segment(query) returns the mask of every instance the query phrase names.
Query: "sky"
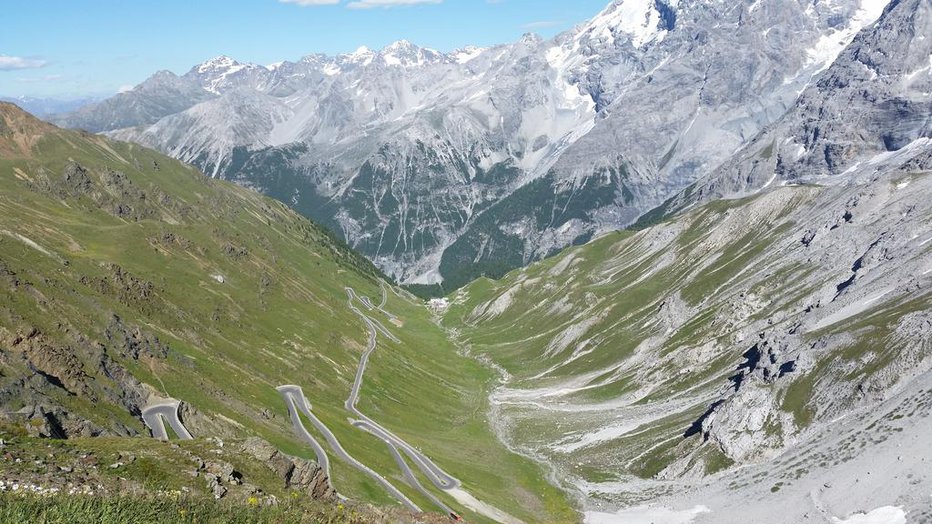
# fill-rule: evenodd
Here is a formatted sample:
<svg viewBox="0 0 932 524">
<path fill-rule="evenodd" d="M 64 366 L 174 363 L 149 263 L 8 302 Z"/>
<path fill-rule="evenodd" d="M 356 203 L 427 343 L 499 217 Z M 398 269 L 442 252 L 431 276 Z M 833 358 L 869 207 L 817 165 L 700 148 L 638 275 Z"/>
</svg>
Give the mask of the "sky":
<svg viewBox="0 0 932 524">
<path fill-rule="evenodd" d="M 548 38 L 592 17 L 602 10 L 610 0 L 4 0 L 0 38 L 0 96 L 27 96 L 65 99 L 89 96 L 108 96 L 137 84 L 156 71 L 166 69 L 181 75 L 200 62 L 219 55 L 228 55 L 240 61 L 266 65 L 283 60 L 295 60 L 312 53 L 336 54 L 350 52 L 363 45 L 376 49 L 400 39 L 446 52 L 469 45 L 484 46 L 515 41 L 529 31 Z"/>
</svg>

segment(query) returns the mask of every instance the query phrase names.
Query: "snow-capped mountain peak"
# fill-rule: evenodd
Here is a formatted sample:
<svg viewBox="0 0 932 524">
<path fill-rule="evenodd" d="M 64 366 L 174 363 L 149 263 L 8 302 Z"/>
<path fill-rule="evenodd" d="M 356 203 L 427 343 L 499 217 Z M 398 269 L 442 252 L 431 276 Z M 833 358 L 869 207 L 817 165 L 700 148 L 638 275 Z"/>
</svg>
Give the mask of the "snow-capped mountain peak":
<svg viewBox="0 0 932 524">
<path fill-rule="evenodd" d="M 406 40 L 399 40 L 383 48 L 379 55 L 387 65 L 394 66 L 411 67 L 422 66 L 430 63 L 434 63 L 444 59 L 444 55 L 437 51 L 426 48 L 422 48 Z"/>
<path fill-rule="evenodd" d="M 377 50 L 366 47 L 339 56 L 312 55 L 271 68 L 242 63 L 225 56 L 208 60 L 180 78 L 168 74 L 151 78 L 140 89 L 71 119 L 72 126 L 111 131 L 196 163 L 207 172 L 269 191 L 295 193 L 309 215 L 329 223 L 382 267 L 402 281 L 430 284 L 459 273 L 461 261 L 490 260 L 499 268 L 498 257 L 531 258 L 542 256 L 580 237 L 622 226 L 720 165 L 729 155 L 784 113 L 827 62 L 882 10 L 888 0 L 762 0 L 737 3 L 720 0 L 614 0 L 592 19 L 546 42 L 532 33 L 513 43 L 488 48 L 470 47 L 443 54 L 402 39 Z M 529 236 L 531 216 L 514 218 L 505 202 L 499 210 L 500 229 L 489 229 L 490 217 L 473 225 L 474 213 L 522 189 L 539 180 L 551 195 L 533 194 L 533 202 L 552 202 L 553 195 L 572 195 L 573 204 L 584 200 L 577 191 L 589 191 L 591 207 L 542 221 L 548 225 Z M 398 208 L 374 210 L 360 200 L 381 201 L 389 191 Z M 270 183 L 262 173 L 293 169 L 292 181 Z M 250 172 L 232 161 L 236 147 L 250 156 Z M 430 222 L 412 222 L 432 206 Z M 319 198 L 331 203 L 324 209 L 316 204 Z"/>
<path fill-rule="evenodd" d="M 632 46 L 639 49 L 650 43 L 662 41 L 668 31 L 673 29 L 675 24 L 675 9 L 679 0 L 616 0 L 586 25 L 580 34 L 612 44 L 620 37 L 626 37 Z"/>
<path fill-rule="evenodd" d="M 231 57 L 225 55 L 221 55 L 210 59 L 195 67 L 198 73 L 206 73 L 219 70 L 225 70 L 242 65 Z"/>
<path fill-rule="evenodd" d="M 231 78 L 250 72 L 262 72 L 266 73 L 270 70 L 265 67 L 250 63 L 242 63 L 226 55 L 221 55 L 208 60 L 192 68 L 185 76 L 195 80 L 207 91 L 214 94 L 221 94 L 226 88 L 231 87 L 236 83 Z"/>
<path fill-rule="evenodd" d="M 413 51 L 415 52 L 420 48 L 416 45 L 405 39 L 401 39 L 390 44 L 385 47 L 382 51 L 383 53 L 390 52 L 409 52 Z"/>
<path fill-rule="evenodd" d="M 377 55 L 373 50 L 366 46 L 360 46 L 358 49 L 351 53 L 345 54 L 339 57 L 342 62 L 355 65 L 370 65 Z"/>
<path fill-rule="evenodd" d="M 448 55 L 456 62 L 462 64 L 470 62 L 488 49 L 488 48 L 473 46 L 469 46 L 457 50 Z"/>
<path fill-rule="evenodd" d="M 543 38 L 536 33 L 529 32 L 524 34 L 523 34 L 519 42 L 521 44 L 528 46 L 535 46 L 543 42 Z"/>
</svg>

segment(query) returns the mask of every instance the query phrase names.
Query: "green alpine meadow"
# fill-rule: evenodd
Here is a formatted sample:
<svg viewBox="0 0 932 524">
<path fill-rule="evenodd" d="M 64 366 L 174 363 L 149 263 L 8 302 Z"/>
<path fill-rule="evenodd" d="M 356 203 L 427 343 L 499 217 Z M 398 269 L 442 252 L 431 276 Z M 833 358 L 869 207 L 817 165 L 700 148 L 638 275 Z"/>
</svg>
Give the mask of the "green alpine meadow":
<svg viewBox="0 0 932 524">
<path fill-rule="evenodd" d="M 401 475 L 388 449 L 381 441 L 349 425 L 344 407 L 366 340 L 365 325 L 348 309 L 346 286 L 378 300 L 383 274 L 333 236 L 277 202 L 231 184 L 206 178 L 197 170 L 145 148 L 46 125 L 9 104 L 2 105 L 2 226 L 2 320 L 4 404 L 11 424 L 24 424 L 32 437 L 68 438 L 107 435 L 146 441 L 150 432 L 138 416 L 150 398 L 173 398 L 184 402 L 183 422 L 194 437 L 227 439 L 257 436 L 294 457 L 316 458 L 296 435 L 277 386 L 299 384 L 318 415 L 356 458 L 390 479 Z M 496 382 L 494 373 L 461 353 L 418 301 L 400 289 L 390 289 L 385 307 L 394 317 L 382 320 L 400 341 L 381 340 L 361 390 L 360 408 L 455 473 L 475 496 L 526 519 L 536 513 L 561 522 L 576 518 L 567 497 L 546 481 L 544 468 L 506 449 L 486 422 L 487 392 Z M 331 481 L 340 493 L 357 500 L 388 505 L 396 502 L 370 478 L 335 461 Z M 180 468 L 165 473 L 165 489 L 190 472 Z M 429 508 L 415 491 L 407 496 Z M 503 468 L 482 467 L 489 459 Z"/>
</svg>

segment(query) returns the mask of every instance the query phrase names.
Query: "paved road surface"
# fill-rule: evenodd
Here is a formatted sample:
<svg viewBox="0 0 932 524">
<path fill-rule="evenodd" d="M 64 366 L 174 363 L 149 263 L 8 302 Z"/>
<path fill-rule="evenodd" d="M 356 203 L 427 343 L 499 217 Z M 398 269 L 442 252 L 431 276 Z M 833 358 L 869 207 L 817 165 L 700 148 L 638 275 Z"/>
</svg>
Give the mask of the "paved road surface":
<svg viewBox="0 0 932 524">
<path fill-rule="evenodd" d="M 340 459 L 374 479 L 392 495 L 410 509 L 414 511 L 422 511 L 419 507 L 383 477 L 354 458 L 345 450 L 328 427 L 313 414 L 301 387 L 293 385 L 285 385 L 276 388 L 288 403 L 288 407 L 292 422 L 297 432 L 311 442 L 319 458 L 323 456 L 323 462 L 318 462 L 326 465 L 325 470 L 329 476 L 329 462 L 326 458 L 326 455 L 301 422 L 298 416 L 298 411 L 310 420 L 315 427 L 324 437 L 336 455 Z"/>
<path fill-rule="evenodd" d="M 351 287 L 346 287 L 349 309 L 361 318 L 368 329 L 368 340 L 366 349 L 361 357 L 350 393 L 343 407 L 357 419 L 351 421 L 353 426 L 369 433 L 385 443 L 408 483 L 449 515 L 455 512 L 432 492 L 424 488 L 404 457 L 405 454 L 414 465 L 431 483 L 434 487 L 458 499 L 462 498 L 463 493 L 458 480 L 447 473 L 416 448 L 365 415 L 356 407 L 369 359 L 376 348 L 378 333 L 397 343 L 402 343 L 381 322 L 366 315 L 354 302 L 359 302 L 365 309 L 379 311 L 392 321 L 397 318 L 384 309 L 388 299 L 385 284 L 379 283 L 382 295 L 379 305 L 374 305 L 369 297 L 359 297 Z M 329 462 L 323 449 L 307 431 L 300 419 L 298 412 L 306 416 L 323 436 L 339 458 L 378 481 L 386 490 L 409 508 L 420 511 L 415 504 L 383 477 L 358 461 L 347 453 L 330 430 L 313 413 L 300 387 L 288 385 L 277 388 L 287 402 L 292 422 L 297 432 L 310 443 L 329 476 Z M 513 518 L 490 507 L 494 512 L 490 513 L 477 508 L 472 508 L 496 520 L 515 521 Z M 469 499 L 475 501 L 470 494 Z"/>
<path fill-rule="evenodd" d="M 161 440 L 168 440 L 168 435 L 163 421 L 167 421 L 174 432 L 181 440 L 193 440 L 192 436 L 183 425 L 180 420 L 178 413 L 180 402 L 176 400 L 169 401 L 149 406 L 143 409 L 141 413 L 145 423 L 150 429 L 152 433 L 152 437 Z"/>
<path fill-rule="evenodd" d="M 299 407 L 306 408 L 306 412 L 310 413 L 310 406 L 307 402 L 300 387 L 292 385 L 286 385 L 276 388 L 286 402 L 289 413 L 293 426 L 298 434 L 309 444 L 314 451 L 317 458 L 318 465 L 322 468 L 329 479 L 331 476 L 329 459 L 325 451 L 319 443 L 306 429 L 301 421 L 298 413 Z M 311 413 L 309 419 L 313 422 L 318 419 Z M 300 410 L 304 412 L 305 408 Z"/>
<path fill-rule="evenodd" d="M 376 348 L 377 332 L 383 332 L 394 341 L 401 342 L 376 320 L 370 318 L 355 306 L 354 299 L 365 304 L 368 300 L 364 301 L 358 297 L 352 288 L 346 287 L 349 308 L 360 317 L 369 328 L 369 335 L 367 347 L 361 358 L 351 393 L 345 404 L 345 408 L 359 419 L 353 421 L 353 425 L 372 434 L 384 442 L 396 454 L 401 450 L 408 456 L 436 488 L 443 490 L 453 489 L 460 486 L 459 481 L 444 471 L 418 450 L 365 415 L 357 407 L 359 393 L 369 358 Z M 404 474 L 409 480 L 414 479 L 415 486 L 426 496 L 434 500 L 447 512 L 453 512 L 450 508 L 436 500 L 433 494 L 421 487 L 408 465 L 399 455 L 396 459 Z M 383 303 L 387 300 L 384 287 L 382 287 Z"/>
</svg>

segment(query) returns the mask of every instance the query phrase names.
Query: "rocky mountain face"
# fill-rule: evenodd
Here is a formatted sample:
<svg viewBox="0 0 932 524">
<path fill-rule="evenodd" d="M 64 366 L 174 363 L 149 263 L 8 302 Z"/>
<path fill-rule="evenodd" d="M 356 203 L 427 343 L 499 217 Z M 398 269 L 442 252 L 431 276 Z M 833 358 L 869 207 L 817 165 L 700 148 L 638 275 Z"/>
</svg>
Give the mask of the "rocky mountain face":
<svg viewBox="0 0 932 524">
<path fill-rule="evenodd" d="M 164 117 L 189 108 L 212 97 L 212 95 L 200 86 L 192 84 L 168 71 L 159 71 L 129 92 L 121 93 L 99 103 L 85 106 L 74 112 L 61 117 L 51 118 L 61 126 L 80 128 L 94 133 L 119 128 L 153 123 Z"/>
<path fill-rule="evenodd" d="M 891 3 L 875 27 L 858 35 L 824 74 L 803 92 L 790 110 L 721 167 L 675 200 L 681 206 L 704 200 L 748 194 L 775 184 L 783 185 L 805 183 L 830 184 L 844 183 L 853 175 L 868 167 L 880 172 L 927 149 L 932 141 L 932 41 L 927 36 L 932 30 L 932 5 L 923 0 L 902 0 Z"/>
<path fill-rule="evenodd" d="M 714 0 L 616 0 L 591 20 L 549 41 L 529 34 L 514 44 L 441 53 L 401 41 L 377 51 L 365 48 L 337 57 L 310 55 L 298 61 L 258 67 L 222 56 L 197 66 L 181 77 L 161 72 L 132 91 L 57 121 L 149 145 L 197 165 L 209 173 L 259 190 L 330 226 L 378 265 L 403 282 L 458 286 L 481 274 L 495 275 L 627 224 L 714 169 L 761 130 L 782 116 L 809 82 L 830 63 L 859 30 L 879 17 L 884 2 L 773 0 L 733 3 Z"/>
<path fill-rule="evenodd" d="M 925 440 L 932 423 L 926 404 L 932 384 L 932 236 L 930 108 L 932 4 L 927 0 L 899 0 L 888 4 L 876 24 L 862 31 L 820 78 L 804 90 L 785 116 L 763 130 L 717 170 L 685 190 L 660 211 L 669 217 L 643 229 L 610 234 L 494 282 L 479 280 L 454 294 L 442 317 L 466 346 L 502 368 L 503 383 L 492 397 L 503 438 L 517 448 L 554 466 L 556 480 L 586 497 L 591 519 L 647 516 L 615 509 L 644 503 L 685 509 L 694 522 L 802 522 L 814 516 L 835 521 L 866 514 L 885 522 L 926 521 L 932 514 L 924 489 L 932 483 L 925 466 L 932 457 L 923 451 L 909 458 L 901 452 Z"/>
</svg>

